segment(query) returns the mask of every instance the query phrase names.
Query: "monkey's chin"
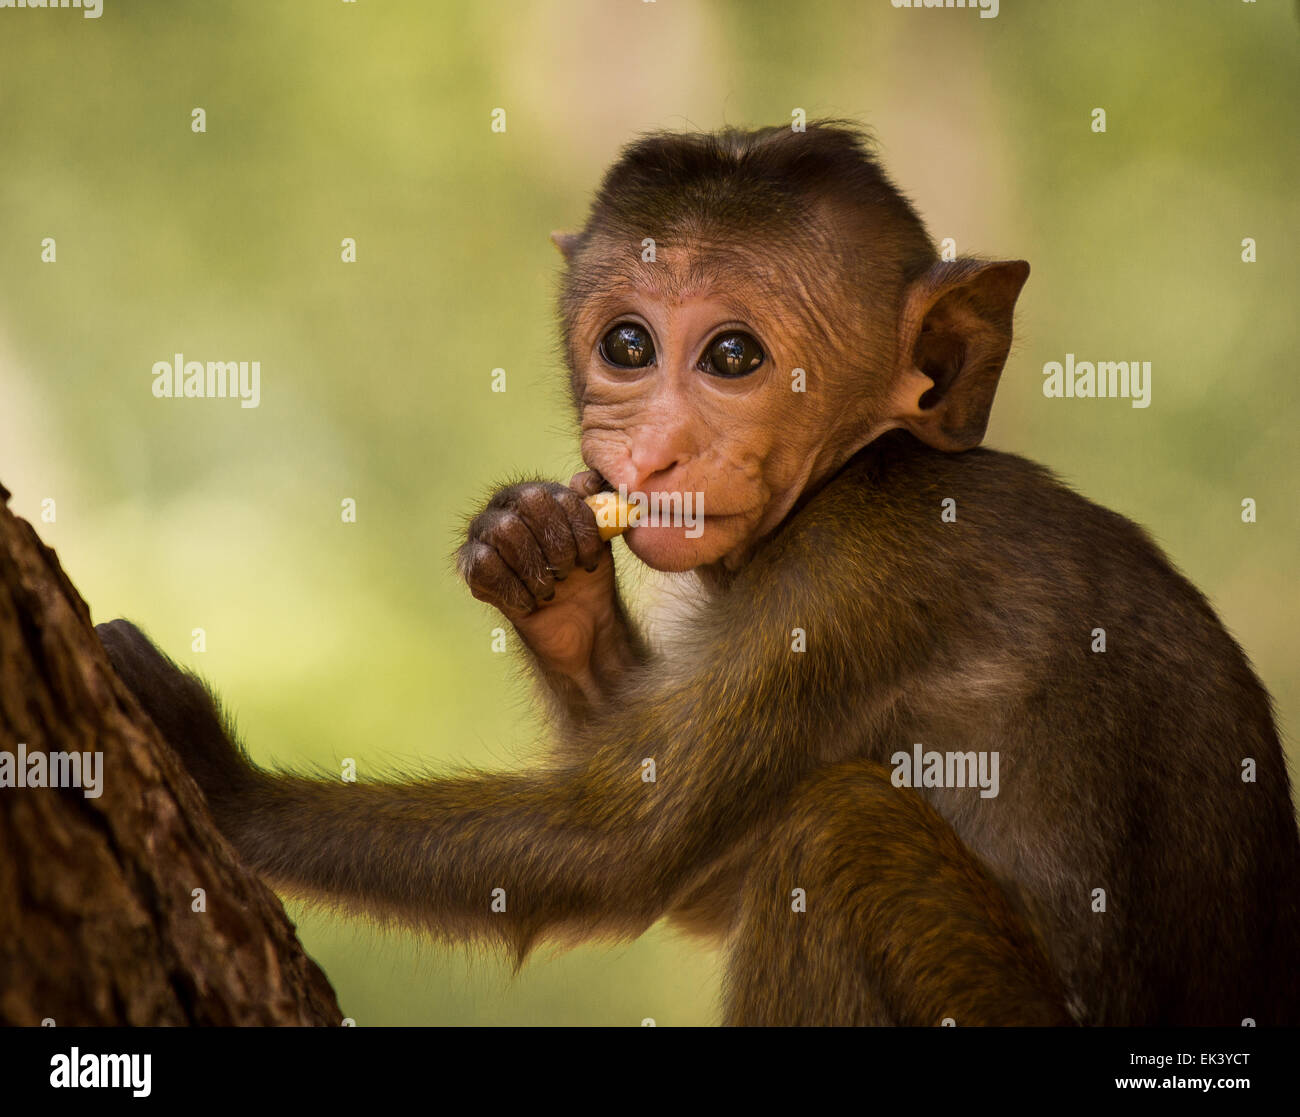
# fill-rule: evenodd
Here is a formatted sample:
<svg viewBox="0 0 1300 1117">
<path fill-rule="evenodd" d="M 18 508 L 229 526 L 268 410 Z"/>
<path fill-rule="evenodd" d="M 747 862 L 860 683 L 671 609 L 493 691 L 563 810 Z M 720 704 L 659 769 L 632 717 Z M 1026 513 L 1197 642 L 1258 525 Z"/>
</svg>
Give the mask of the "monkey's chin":
<svg viewBox="0 0 1300 1117">
<path fill-rule="evenodd" d="M 691 537 L 684 526 L 648 526 L 631 528 L 623 535 L 629 550 L 648 566 L 663 572 L 683 572 L 721 561 L 743 542 L 745 526 L 740 516 L 705 518 L 702 532 L 695 537 Z"/>
</svg>

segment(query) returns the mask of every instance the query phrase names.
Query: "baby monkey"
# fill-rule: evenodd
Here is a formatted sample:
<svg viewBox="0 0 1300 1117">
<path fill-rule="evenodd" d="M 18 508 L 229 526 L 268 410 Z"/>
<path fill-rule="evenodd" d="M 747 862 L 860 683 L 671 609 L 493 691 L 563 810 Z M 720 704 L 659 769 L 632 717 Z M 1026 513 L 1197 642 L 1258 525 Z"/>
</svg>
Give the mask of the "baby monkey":
<svg viewBox="0 0 1300 1117">
<path fill-rule="evenodd" d="M 1208 604 L 1134 524 L 1068 490 L 1040 465 L 978 447 L 1011 342 L 1014 305 L 1030 270 L 1024 261 L 941 260 L 921 221 L 851 125 L 826 122 L 791 129 L 650 135 L 631 144 L 607 173 L 582 231 L 553 237 L 565 259 L 559 314 L 587 474 L 503 487 L 471 522 L 457 561 L 471 592 L 513 622 L 555 711 L 556 752 L 540 770 L 348 785 L 257 769 L 223 726 L 210 694 L 124 621 L 99 628 L 116 668 L 203 788 L 216 820 L 243 857 L 279 887 L 406 922 L 448 938 L 489 938 L 523 956 L 540 937 L 636 936 L 662 917 L 726 943 L 725 1021 L 738 1024 L 1295 1024 L 1300 836 L 1268 694 Z M 627 549 L 657 571 L 693 572 L 702 592 L 695 616 L 667 646 L 650 648 L 620 601 L 611 547 L 586 499 L 606 490 L 693 499 L 694 517 L 639 518 L 624 534 Z M 996 789 L 972 786 L 977 757 L 998 761 Z M 938 755 L 907 779 L 897 756 Z"/>
</svg>

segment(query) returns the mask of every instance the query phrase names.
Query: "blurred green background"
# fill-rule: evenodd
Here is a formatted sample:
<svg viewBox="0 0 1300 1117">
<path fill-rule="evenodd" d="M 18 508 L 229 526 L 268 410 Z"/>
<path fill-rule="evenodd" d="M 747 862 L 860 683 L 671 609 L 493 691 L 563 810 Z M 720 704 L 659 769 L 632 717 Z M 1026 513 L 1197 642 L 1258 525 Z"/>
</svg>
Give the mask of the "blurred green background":
<svg viewBox="0 0 1300 1117">
<path fill-rule="evenodd" d="M 1293 759 L 1297 718 L 1297 202 L 1300 71 L 1295 6 L 1282 0 L 1003 2 L 996 20 L 967 11 L 897 11 L 885 0 L 794 4 L 657 0 L 243 3 L 105 0 L 101 20 L 69 11 L 0 11 L 0 475 L 102 621 L 126 614 L 219 685 L 258 759 L 290 766 L 356 756 L 362 774 L 391 766 L 526 764 L 541 736 L 526 684 L 489 642 L 498 619 L 459 585 L 450 559 L 465 520 L 497 481 L 524 472 L 566 479 L 579 465 L 551 318 L 558 259 L 546 234 L 579 224 L 602 169 L 638 130 L 788 123 L 793 110 L 858 119 L 876 129 L 886 163 L 940 237 L 955 237 L 959 251 L 1029 259 L 1033 267 L 988 443 L 1045 461 L 1089 496 L 1142 522 L 1213 601 L 1275 695 Z M 701 1024 L 715 1021 L 719 956 L 660 927 L 633 944 L 540 952 L 514 980 L 505 961 L 289 906 L 304 940 L 359 1023 Z M 179 351 L 194 360 L 260 360 L 262 405 L 153 399 L 151 366 Z M 1065 356 L 1153 361 L 1152 404 L 1043 398 L 1041 367 Z M 1240 500 L 1258 500 L 1259 523 L 1241 524 Z M 342 498 L 358 500 L 358 523 L 340 523 Z M 357 238 L 357 263 L 340 262 L 341 238 Z M 1257 239 L 1258 262 L 1241 262 L 1241 238 Z M 44 237 L 57 238 L 57 264 L 40 261 Z M 207 630 L 207 652 L 189 651 L 193 627 Z M 207 133 L 191 132 L 192 108 L 207 110 Z M 495 367 L 507 369 L 507 393 L 489 390 Z M 1090 130 L 1093 108 L 1107 109 L 1107 133 Z M 507 110 L 507 132 L 490 131 L 492 109 Z M 39 522 L 43 499 L 56 500 L 57 522 Z"/>
</svg>

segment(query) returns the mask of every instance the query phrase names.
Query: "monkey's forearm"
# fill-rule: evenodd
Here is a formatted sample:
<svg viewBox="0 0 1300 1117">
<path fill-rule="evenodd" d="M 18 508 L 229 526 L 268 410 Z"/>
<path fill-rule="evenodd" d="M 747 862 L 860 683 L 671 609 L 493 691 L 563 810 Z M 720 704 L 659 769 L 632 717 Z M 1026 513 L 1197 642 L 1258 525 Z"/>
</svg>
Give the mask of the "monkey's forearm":
<svg viewBox="0 0 1300 1117">
<path fill-rule="evenodd" d="M 653 910 L 653 888 L 631 888 L 630 857 L 638 845 L 625 837 L 616 842 L 590 817 L 602 787 L 612 785 L 612 800 L 633 814 L 639 799 L 636 765 L 609 754 L 580 790 L 571 776 L 496 775 L 389 785 L 340 783 L 270 773 L 254 767 L 223 723 L 212 696 L 197 678 L 172 664 L 134 625 L 120 620 L 97 629 L 116 672 L 198 781 L 223 832 L 250 863 L 290 890 L 328 897 L 455 935 L 491 933 L 521 949 L 537 930 L 568 912 L 594 925 L 612 903 L 632 911 Z M 505 888 L 505 911 L 492 911 L 492 889 Z"/>
<path fill-rule="evenodd" d="M 730 825 L 706 824 L 719 808 L 705 792 L 716 773 L 688 775 L 678 750 L 659 754 L 665 769 L 677 774 L 663 786 L 645 779 L 640 757 L 650 746 L 637 738 L 625 749 L 601 750 L 585 764 L 560 773 L 476 775 L 403 784 L 344 784 L 256 771 L 233 792 L 207 792 L 219 825 L 243 858 L 281 889 L 412 924 L 453 939 L 480 938 L 505 944 L 521 957 L 545 933 L 637 935 L 666 913 L 697 873 L 754 823 L 743 797 L 726 811 Z M 751 784 L 734 786 L 737 795 L 786 776 L 770 770 L 751 774 Z"/>
<path fill-rule="evenodd" d="M 774 799 L 786 794 L 806 772 L 809 758 L 777 727 L 763 723 L 760 708 L 725 687 L 726 662 L 710 657 L 673 685 L 635 671 L 618 708 L 596 711 L 573 736 L 573 759 L 538 773 L 477 775 L 401 784 L 346 784 L 274 775 L 241 765 L 250 778 L 206 790 L 219 822 L 244 857 L 280 885 L 415 922 L 451 937 L 488 936 L 522 951 L 543 931 L 638 933 L 664 914 L 710 865 L 754 829 Z M 775 673 L 776 664 L 754 661 L 756 674 Z"/>
<path fill-rule="evenodd" d="M 530 654 L 541 682 L 556 706 L 561 720 L 571 729 L 586 723 L 593 712 L 609 704 L 619 692 L 632 670 L 649 662 L 649 649 L 616 594 L 611 607 L 599 613 L 579 613 L 549 624 L 542 634 L 526 623 L 515 625 Z"/>
<path fill-rule="evenodd" d="M 540 931 L 571 919 L 590 930 L 617 916 L 622 929 L 639 932 L 658 915 L 654 889 L 630 889 L 627 848 L 595 829 L 575 826 L 558 788 L 535 777 L 503 774 L 428 781 L 409 785 L 347 784 L 259 773 L 254 786 L 227 800 L 209 797 L 219 822 L 244 859 L 282 888 L 420 926 L 446 936 L 492 938 L 523 952 Z"/>
</svg>

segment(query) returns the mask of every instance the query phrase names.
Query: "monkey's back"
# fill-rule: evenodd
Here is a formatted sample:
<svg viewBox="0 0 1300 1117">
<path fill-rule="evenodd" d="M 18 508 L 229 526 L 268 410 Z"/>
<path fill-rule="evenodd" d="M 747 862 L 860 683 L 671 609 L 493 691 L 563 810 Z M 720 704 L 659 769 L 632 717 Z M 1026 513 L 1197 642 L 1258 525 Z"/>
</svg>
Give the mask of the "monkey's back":
<svg viewBox="0 0 1300 1117">
<path fill-rule="evenodd" d="M 1209 604 L 1135 524 L 1071 491 L 1043 468 L 1016 456 L 985 450 L 943 455 L 896 431 L 859 454 L 790 524 L 781 548 L 804 547 L 814 574 L 832 586 L 856 576 L 863 661 L 873 666 L 887 660 L 891 643 L 899 677 L 865 713 L 867 752 L 885 762 L 921 743 L 926 751 L 999 754 L 999 788 L 987 799 L 968 787 L 921 789 L 1021 904 L 1065 977 L 1077 1015 L 1086 1023 L 1225 1024 L 1295 1020 L 1300 845 L 1287 771 L 1266 691 Z M 808 541 L 839 538 L 829 553 Z"/>
</svg>

